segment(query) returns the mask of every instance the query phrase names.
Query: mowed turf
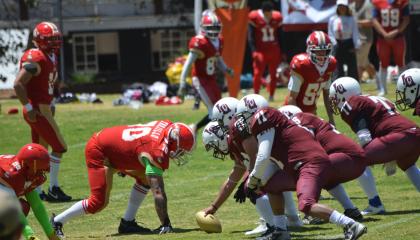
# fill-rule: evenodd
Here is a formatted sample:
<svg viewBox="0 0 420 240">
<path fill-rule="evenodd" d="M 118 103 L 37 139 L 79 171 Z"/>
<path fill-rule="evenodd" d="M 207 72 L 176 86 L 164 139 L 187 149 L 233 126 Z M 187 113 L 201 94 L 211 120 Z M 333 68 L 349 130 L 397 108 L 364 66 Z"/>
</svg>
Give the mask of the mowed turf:
<svg viewBox="0 0 420 240">
<path fill-rule="evenodd" d="M 175 239 L 252 239 L 244 236 L 244 232 L 254 228 L 258 217 L 254 207 L 248 200 L 243 204 L 237 204 L 231 196 L 216 214 L 223 224 L 222 234 L 207 234 L 199 230 L 195 221 L 195 213 L 210 205 L 230 171 L 234 163 L 228 158 L 224 161 L 217 160 L 204 150 L 200 133 L 197 140 L 197 145 L 187 165 L 179 167 L 174 164 L 164 173 L 169 213 L 175 232 L 164 236 L 152 235 L 118 235 L 117 229 L 126 207 L 130 191 L 134 181 L 130 177 L 123 178 L 115 176 L 109 206 L 100 213 L 75 219 L 67 223 L 63 229 L 68 239 Z M 104 104 L 95 105 L 82 103 L 58 105 L 56 119 L 69 148 L 62 160 L 59 180 L 64 190 L 73 197 L 74 201 L 67 203 L 45 203 L 49 213 L 59 213 L 71 206 L 75 202 L 90 195 L 84 156 L 84 144 L 94 132 L 110 126 L 143 123 L 159 119 L 167 119 L 189 123 L 197 122 L 207 111 L 203 104 L 198 111 L 191 111 L 193 101 L 187 101 L 184 105 L 164 107 L 146 103 L 143 108 L 136 110 L 124 106 L 112 107 L 112 100 L 119 95 L 101 95 Z M 373 168 L 378 188 L 387 211 L 385 215 L 369 217 L 365 223 L 369 232 L 361 239 L 405 239 L 420 239 L 420 195 L 409 182 L 404 173 L 399 170 L 395 176 L 387 177 L 380 165 Z M 1 100 L 3 114 L 0 117 L 0 154 L 15 154 L 21 146 L 30 141 L 30 130 L 21 115 L 4 115 L 10 107 L 21 107 L 17 100 Z M 342 239 L 342 229 L 332 224 L 311 225 L 300 229 L 291 229 L 293 239 Z M 147 227 L 154 229 L 160 225 L 154 206 L 152 194 L 149 194 L 138 212 L 136 219 Z M 361 209 L 367 206 L 367 200 L 357 182 L 345 183 L 345 188 L 357 207 Z M 275 97 L 276 102 L 269 104 L 275 108 L 282 105 L 286 90 L 278 89 Z M 338 130 L 354 138 L 355 136 L 337 115 L 336 120 Z M 39 225 L 31 212 L 29 219 L 31 224 L 41 238 L 45 238 Z M 328 199 L 320 201 L 343 211 L 336 201 L 330 198 L 327 192 L 322 193 Z M 374 93 L 374 84 L 363 84 L 364 93 Z M 320 116 L 327 119 L 321 98 L 318 102 Z M 420 124 L 420 118 L 411 116 L 411 111 L 406 111 L 404 115 Z M 394 94 L 387 96 L 393 101 Z M 390 86 L 391 94 L 395 87 Z"/>
</svg>

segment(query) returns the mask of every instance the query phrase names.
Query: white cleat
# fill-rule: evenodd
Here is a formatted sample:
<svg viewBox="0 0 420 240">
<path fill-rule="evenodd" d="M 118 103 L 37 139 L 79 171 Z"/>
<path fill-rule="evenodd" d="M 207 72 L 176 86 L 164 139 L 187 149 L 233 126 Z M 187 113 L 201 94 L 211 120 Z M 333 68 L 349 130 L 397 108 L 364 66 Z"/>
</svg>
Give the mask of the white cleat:
<svg viewBox="0 0 420 240">
<path fill-rule="evenodd" d="M 245 235 L 249 236 L 252 235 L 257 235 L 265 233 L 268 229 L 265 220 L 261 219 L 260 219 L 258 223 L 257 222 L 258 226 L 256 228 L 250 231 L 245 232 Z"/>
<path fill-rule="evenodd" d="M 385 209 L 383 205 L 382 205 L 378 207 L 375 207 L 370 205 L 360 213 L 363 215 L 372 215 L 381 214 L 385 213 Z"/>
<path fill-rule="evenodd" d="M 293 215 L 291 216 L 287 216 L 287 226 L 290 227 L 302 227 L 304 225 L 302 221 L 299 217 L 298 215 Z"/>
<path fill-rule="evenodd" d="M 348 225 L 344 227 L 344 240 L 355 240 L 360 238 L 363 234 L 367 233 L 367 227 L 362 224 L 358 222 L 354 222 L 353 224 L 348 224 Z"/>
</svg>

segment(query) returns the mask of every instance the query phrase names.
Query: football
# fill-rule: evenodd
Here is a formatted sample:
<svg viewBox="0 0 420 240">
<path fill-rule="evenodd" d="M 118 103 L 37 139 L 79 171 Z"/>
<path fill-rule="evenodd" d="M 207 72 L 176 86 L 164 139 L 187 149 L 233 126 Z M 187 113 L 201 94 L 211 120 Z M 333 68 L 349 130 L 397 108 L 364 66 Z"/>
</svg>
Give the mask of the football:
<svg viewBox="0 0 420 240">
<path fill-rule="evenodd" d="M 208 233 L 218 233 L 222 232 L 222 226 L 220 222 L 214 215 L 210 214 L 209 213 L 206 217 L 203 211 L 200 211 L 196 213 L 196 219 L 197 223 L 201 230 L 202 230 Z"/>
</svg>

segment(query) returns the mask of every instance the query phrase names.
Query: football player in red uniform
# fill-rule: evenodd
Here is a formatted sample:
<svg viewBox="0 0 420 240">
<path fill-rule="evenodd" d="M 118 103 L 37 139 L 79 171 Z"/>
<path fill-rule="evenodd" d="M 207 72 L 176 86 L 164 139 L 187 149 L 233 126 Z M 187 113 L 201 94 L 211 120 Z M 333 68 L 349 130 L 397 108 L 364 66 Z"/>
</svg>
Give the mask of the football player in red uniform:
<svg viewBox="0 0 420 240">
<path fill-rule="evenodd" d="M 416 68 L 412 68 L 405 71 L 400 75 L 397 82 L 396 97 L 396 105 L 399 110 L 404 111 L 409 108 L 414 108 L 413 116 L 414 115 L 420 116 L 420 69 Z"/>
<path fill-rule="evenodd" d="M 278 31 L 282 24 L 282 16 L 280 12 L 273 10 L 273 4 L 269 1 L 264 1 L 262 5 L 261 9 L 251 11 L 248 16 L 249 21 L 248 36 L 248 42 L 252 52 L 253 64 L 253 83 L 254 93 L 259 94 L 262 78 L 268 64 L 268 70 L 270 77 L 270 82 L 267 87 L 269 94 L 269 100 L 273 101 L 278 78 L 276 74 L 276 71 L 281 61 L 281 51 L 278 36 Z"/>
<path fill-rule="evenodd" d="M 401 72 L 405 66 L 405 56 L 406 46 L 404 32 L 409 23 L 409 6 L 408 8 L 409 1 L 405 0 L 373 0 L 372 3 L 374 7 L 372 23 L 374 28 L 378 32 L 378 37 L 376 45 L 377 51 L 380 61 L 380 68 L 378 77 L 379 79 L 379 95 L 382 96 L 387 93 L 386 83 L 387 73 L 387 68 L 390 64 L 391 55 L 392 55 L 395 63 Z"/>
<path fill-rule="evenodd" d="M 327 153 L 315 139 L 309 129 L 292 121 L 278 110 L 271 108 L 255 108 L 255 102 L 247 99 L 242 99 L 237 107 L 238 120 L 234 123 L 237 129 L 245 136 L 249 136 L 243 141 L 244 149 L 250 152 L 250 156 L 257 156 L 251 159 L 251 167 L 255 163 L 247 184 L 249 194 L 255 194 L 264 183 L 263 179 L 267 172 L 269 163 L 273 161 L 283 170 L 294 177 L 298 199 L 299 210 L 309 215 L 323 219 L 344 227 L 345 239 L 357 239 L 367 231 L 365 226 L 325 205 L 318 203 L 321 188 L 330 189 L 345 181 L 351 180 L 361 174 L 364 168 L 347 171 L 356 165 L 351 161 L 341 162 L 337 164 L 329 160 Z M 275 217 L 279 218 L 275 228 L 263 239 L 290 239 L 289 235 L 281 217 L 283 212 L 281 195 L 277 195 L 270 191 L 270 201 Z M 277 199 L 272 199 L 273 194 Z M 339 169 L 341 175 L 337 174 Z"/>
<path fill-rule="evenodd" d="M 393 103 L 382 97 L 362 95 L 360 86 L 356 80 L 348 77 L 344 77 L 336 80 L 330 87 L 330 98 L 333 105 L 342 118 L 352 129 L 357 134 L 360 144 L 364 149 L 368 165 L 388 163 L 395 161 L 399 168 L 405 172 L 407 176 L 419 192 L 420 190 L 420 171 L 415 164 L 420 154 L 420 128 L 413 122 L 402 116 L 397 112 Z"/>
<path fill-rule="evenodd" d="M 138 209 L 151 188 L 155 201 L 155 206 L 161 225 L 156 231 L 160 234 L 168 233 L 173 231 L 167 209 L 167 200 L 164 187 L 163 173 L 169 166 L 169 158 L 174 159 L 179 166 L 185 163 L 184 155 L 190 152 L 195 144 L 194 132 L 183 123 L 173 123 L 167 120 L 162 120 L 143 124 L 119 126 L 104 129 L 92 136 L 86 145 L 85 154 L 91 193 L 90 197 L 76 203 L 71 207 L 60 214 L 52 218 L 53 225 L 58 236 L 63 236 L 62 225 L 69 220 L 78 216 L 97 213 L 107 206 L 112 186 L 112 177 L 116 171 L 133 177 L 136 181 L 132 189 L 126 213 L 120 224 L 119 233 L 149 233 L 149 229 L 141 227 L 136 223 L 134 218 Z"/>
<path fill-rule="evenodd" d="M 28 216 L 31 207 L 35 216 L 42 227 L 48 239 L 58 239 L 49 221 L 48 214 L 35 188 L 42 184 L 46 180 L 45 173 L 50 171 L 50 157 L 47 150 L 42 146 L 38 144 L 27 144 L 21 148 L 17 155 L 0 155 L 0 187 L 12 192 L 19 198 L 24 214 Z M 22 232 L 26 239 L 36 239 L 32 230 L 27 224 L 25 217 L 21 218 L 26 226 Z M 25 196 L 26 200 L 21 197 Z"/>
<path fill-rule="evenodd" d="M 207 107 L 209 113 L 205 117 L 196 124 L 192 125 L 194 132 L 203 127 L 212 119 L 211 115 L 214 104 L 221 98 L 221 90 L 217 84 L 216 79 L 216 68 L 218 68 L 232 76 L 233 76 L 233 71 L 231 68 L 227 67 L 222 57 L 223 39 L 220 35 L 222 25 L 220 20 L 216 14 L 210 11 L 204 11 L 201 21 L 201 33 L 192 38 L 189 43 L 189 54 L 185 63 L 181 74 L 180 83 L 178 94 L 182 99 L 185 94 L 187 77 L 192 66 L 192 79 L 194 87 Z"/>
<path fill-rule="evenodd" d="M 336 59 L 331 54 L 332 48 L 332 44 L 327 34 L 321 31 L 312 32 L 307 39 L 307 53 L 297 54 L 290 63 L 291 75 L 288 86 L 289 94 L 284 105 L 296 105 L 304 112 L 308 112 L 316 114 L 317 110 L 316 102 L 322 91 L 323 94 L 324 102 L 330 123 L 334 124 L 333 114 L 328 99 L 328 91 L 331 81 L 332 76 L 336 68 Z"/>
<path fill-rule="evenodd" d="M 20 63 L 20 70 L 15 80 L 14 87 L 17 97 L 24 107 L 23 112 L 24 118 L 31 128 L 32 140 L 33 143 L 40 143 L 46 147 L 49 145 L 52 149 L 51 156 L 50 186 L 47 195 L 42 192 L 41 196 L 47 200 L 56 201 L 68 201 L 72 198 L 65 194 L 59 186 L 58 179 L 59 168 L 62 155 L 67 151 L 67 147 L 56 123 L 54 119 L 54 114 L 52 110 L 53 104 L 53 96 L 55 83 L 57 78 L 58 56 L 62 42 L 62 36 L 56 25 L 50 22 L 41 22 L 35 28 L 33 32 L 33 41 L 36 47 L 26 51 L 22 57 Z"/>
</svg>

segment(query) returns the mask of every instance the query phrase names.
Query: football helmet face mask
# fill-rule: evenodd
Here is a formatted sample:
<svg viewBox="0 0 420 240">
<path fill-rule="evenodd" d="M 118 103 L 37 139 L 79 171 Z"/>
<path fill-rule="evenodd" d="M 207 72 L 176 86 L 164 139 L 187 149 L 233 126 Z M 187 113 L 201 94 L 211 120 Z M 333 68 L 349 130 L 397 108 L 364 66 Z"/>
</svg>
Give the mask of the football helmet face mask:
<svg viewBox="0 0 420 240">
<path fill-rule="evenodd" d="M 263 96 L 256 94 L 249 94 L 242 98 L 237 105 L 236 114 L 237 117 L 243 118 L 244 122 L 244 123 L 249 124 L 250 119 L 253 114 L 259 109 L 264 107 L 268 107 L 268 102 Z"/>
<path fill-rule="evenodd" d="M 331 85 L 329 91 L 329 97 L 334 114 L 338 115 L 345 102 L 352 96 L 356 96 L 361 95 L 361 89 L 359 83 L 354 78 L 348 77 L 343 77 L 336 79 Z"/>
<path fill-rule="evenodd" d="M 33 143 L 31 144 L 27 144 L 20 149 L 16 156 L 16 158 L 19 162 L 24 169 L 25 167 L 28 172 L 28 175 L 35 175 L 42 174 L 50 171 L 50 157 L 48 151 L 42 146 L 38 144 Z"/>
<path fill-rule="evenodd" d="M 212 110 L 212 119 L 218 122 L 218 123 L 221 127 L 226 128 L 228 127 L 230 122 L 233 118 L 235 116 L 237 104 L 240 102 L 236 98 L 230 97 L 225 97 L 216 102 Z"/>
<path fill-rule="evenodd" d="M 203 131 L 202 138 L 203 136 L 203 141 L 206 151 L 211 151 L 209 150 L 213 149 L 213 155 L 214 157 L 219 159 L 224 160 L 225 156 L 229 154 L 228 146 L 227 137 L 226 131 L 224 131 L 217 121 L 211 121 L 211 122 L 207 124 Z"/>
<path fill-rule="evenodd" d="M 278 110 L 288 117 L 289 118 L 293 118 L 297 113 L 301 113 L 302 111 L 299 107 L 292 105 L 287 105 L 280 107 Z"/>
<path fill-rule="evenodd" d="M 307 52 L 310 57 L 311 62 L 319 66 L 323 66 L 328 63 L 332 50 L 332 43 L 328 35 L 322 31 L 313 31 L 308 37 L 306 41 L 307 47 Z"/>
<path fill-rule="evenodd" d="M 185 165 L 188 161 L 186 155 L 192 151 L 195 146 L 195 136 L 191 128 L 187 126 L 187 125 L 183 123 L 177 122 L 178 123 L 173 123 L 171 127 L 168 131 L 168 147 L 169 157 L 173 159 L 177 165 Z"/>
<path fill-rule="evenodd" d="M 62 35 L 61 33 L 55 24 L 50 22 L 42 22 L 37 25 L 33 31 L 33 40 L 36 46 L 43 51 L 50 53 L 52 52 L 57 54 L 60 50 L 62 42 Z"/>
<path fill-rule="evenodd" d="M 404 111 L 410 108 L 415 108 L 415 104 L 416 104 L 420 96 L 420 68 L 413 68 L 405 71 L 400 75 L 397 81 L 396 96 L 396 100 L 395 104 L 399 110 Z"/>
<path fill-rule="evenodd" d="M 207 37 L 211 39 L 213 39 L 218 38 L 221 31 L 222 25 L 220 20 L 216 14 L 212 12 L 208 12 L 203 14 L 200 25 L 202 33 Z"/>
</svg>

